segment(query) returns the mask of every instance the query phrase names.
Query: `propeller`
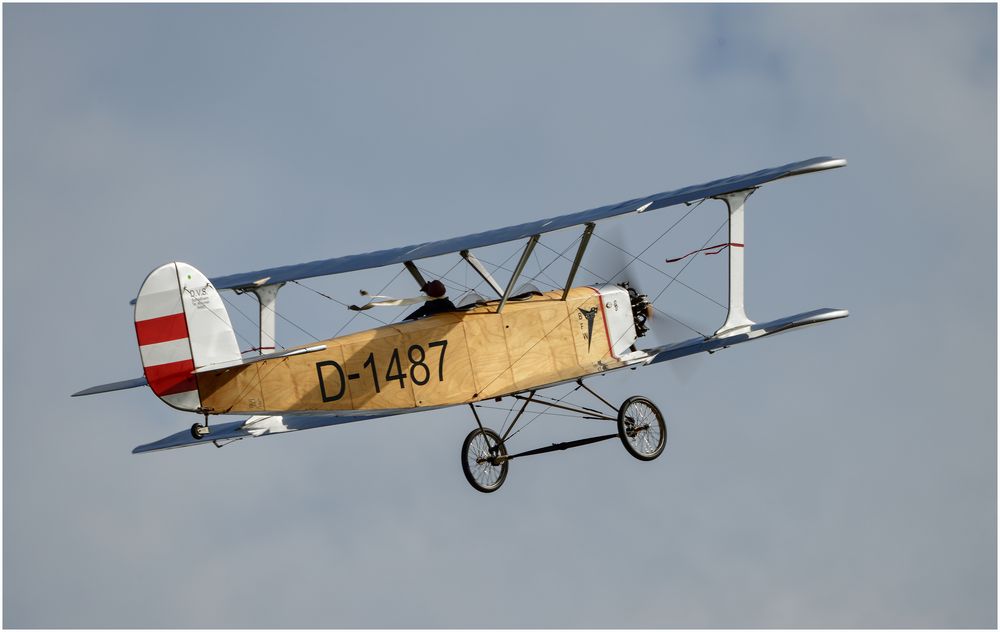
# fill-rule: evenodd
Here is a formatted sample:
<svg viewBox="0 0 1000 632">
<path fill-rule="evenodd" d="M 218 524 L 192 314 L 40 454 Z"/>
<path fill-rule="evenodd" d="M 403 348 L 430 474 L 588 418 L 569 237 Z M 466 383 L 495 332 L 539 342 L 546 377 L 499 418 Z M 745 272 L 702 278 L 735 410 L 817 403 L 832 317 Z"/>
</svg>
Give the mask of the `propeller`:
<svg viewBox="0 0 1000 632">
<path fill-rule="evenodd" d="M 645 265 L 628 254 L 620 223 L 611 223 L 599 226 L 599 232 L 595 230 L 594 237 L 591 242 L 590 247 L 588 266 L 595 274 L 600 275 L 610 283 L 630 282 L 635 280 L 637 267 Z"/>
</svg>

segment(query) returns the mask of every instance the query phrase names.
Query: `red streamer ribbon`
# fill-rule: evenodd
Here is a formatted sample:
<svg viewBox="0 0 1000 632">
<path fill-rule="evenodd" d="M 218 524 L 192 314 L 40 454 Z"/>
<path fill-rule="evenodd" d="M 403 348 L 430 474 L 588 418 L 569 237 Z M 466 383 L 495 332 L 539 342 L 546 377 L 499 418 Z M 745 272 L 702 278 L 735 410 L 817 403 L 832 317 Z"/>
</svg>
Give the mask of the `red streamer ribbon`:
<svg viewBox="0 0 1000 632">
<path fill-rule="evenodd" d="M 720 253 L 728 247 L 736 247 L 743 248 L 745 244 L 732 242 L 728 242 L 707 247 L 690 252 L 680 257 L 669 259 L 665 259 L 666 263 L 672 263 L 677 262 L 700 252 L 705 252 L 706 255 L 714 255 Z"/>
</svg>

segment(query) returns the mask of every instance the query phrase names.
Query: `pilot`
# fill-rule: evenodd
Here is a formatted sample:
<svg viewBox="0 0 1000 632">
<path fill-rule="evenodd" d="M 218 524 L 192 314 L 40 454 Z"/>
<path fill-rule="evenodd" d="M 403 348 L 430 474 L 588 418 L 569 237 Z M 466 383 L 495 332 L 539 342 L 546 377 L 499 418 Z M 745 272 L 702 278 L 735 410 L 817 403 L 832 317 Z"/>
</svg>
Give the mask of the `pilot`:
<svg viewBox="0 0 1000 632">
<path fill-rule="evenodd" d="M 421 287 L 421 291 L 431 298 L 422 305 L 422 306 L 407 316 L 404 320 L 413 320 L 443 312 L 452 311 L 456 309 L 455 305 L 446 297 L 447 291 L 443 283 L 439 280 L 433 280 L 426 283 Z"/>
</svg>

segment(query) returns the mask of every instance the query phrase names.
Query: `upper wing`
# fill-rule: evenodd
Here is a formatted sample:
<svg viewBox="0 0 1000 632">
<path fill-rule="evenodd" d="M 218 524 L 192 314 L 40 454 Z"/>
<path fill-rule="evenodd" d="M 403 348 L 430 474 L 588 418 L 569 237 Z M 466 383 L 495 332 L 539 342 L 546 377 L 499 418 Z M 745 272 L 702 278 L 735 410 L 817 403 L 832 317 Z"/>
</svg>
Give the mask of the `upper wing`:
<svg viewBox="0 0 1000 632">
<path fill-rule="evenodd" d="M 345 256 L 228 275 L 210 279 L 217 289 L 237 289 L 385 266 L 522 239 L 535 235 L 633 212 L 644 212 L 754 187 L 782 178 L 844 166 L 847 161 L 828 157 L 817 157 L 811 159 L 735 176 L 574 213 L 459 237 L 361 254 Z"/>
</svg>

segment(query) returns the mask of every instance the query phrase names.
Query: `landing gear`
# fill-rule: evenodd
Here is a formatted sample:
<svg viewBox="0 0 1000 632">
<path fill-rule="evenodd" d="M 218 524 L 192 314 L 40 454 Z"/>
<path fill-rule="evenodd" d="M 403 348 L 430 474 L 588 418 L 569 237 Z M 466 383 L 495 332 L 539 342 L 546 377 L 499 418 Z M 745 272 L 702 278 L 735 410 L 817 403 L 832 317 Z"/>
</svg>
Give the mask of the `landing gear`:
<svg viewBox="0 0 1000 632">
<path fill-rule="evenodd" d="M 510 461 L 517 458 L 573 448 L 619 437 L 628 453 L 640 460 L 650 461 L 658 457 L 664 450 L 667 434 L 663 415 L 649 399 L 639 396 L 630 397 L 618 408 L 579 381 L 578 386 L 593 395 L 614 412 L 606 414 L 592 408 L 568 404 L 564 400 L 566 396 L 557 400 L 538 396 L 534 390 L 526 395 L 516 393 L 511 397 L 524 402 L 508 427 L 500 434 L 482 425 L 476 405 L 470 404 L 478 426 L 465 439 L 462 449 L 462 466 L 465 477 L 476 490 L 486 493 L 496 491 L 505 481 Z M 512 454 L 508 454 L 506 442 L 518 432 L 512 432 L 530 402 L 545 407 L 524 424 L 521 429 L 550 408 L 568 411 L 588 420 L 617 423 L 617 432 L 560 443 Z"/>
<path fill-rule="evenodd" d="M 462 465 L 465 476 L 470 484 L 480 492 L 489 493 L 497 490 L 504 483 L 508 470 L 507 450 L 496 432 L 488 428 L 477 428 L 468 435 L 463 443 L 462 454 Z"/>
<path fill-rule="evenodd" d="M 191 428 L 191 433 L 193 437 L 198 440 L 201 439 L 209 434 L 209 429 L 208 425 L 207 418 L 205 424 L 197 423 L 193 424 Z"/>
<path fill-rule="evenodd" d="M 665 446 L 667 434 L 665 423 L 660 410 L 649 400 L 640 396 L 634 396 L 627 399 L 620 407 L 617 421 L 618 429 L 618 434 L 626 450 L 637 459 L 645 461 L 650 461 L 658 457 L 662 452 Z"/>
</svg>

